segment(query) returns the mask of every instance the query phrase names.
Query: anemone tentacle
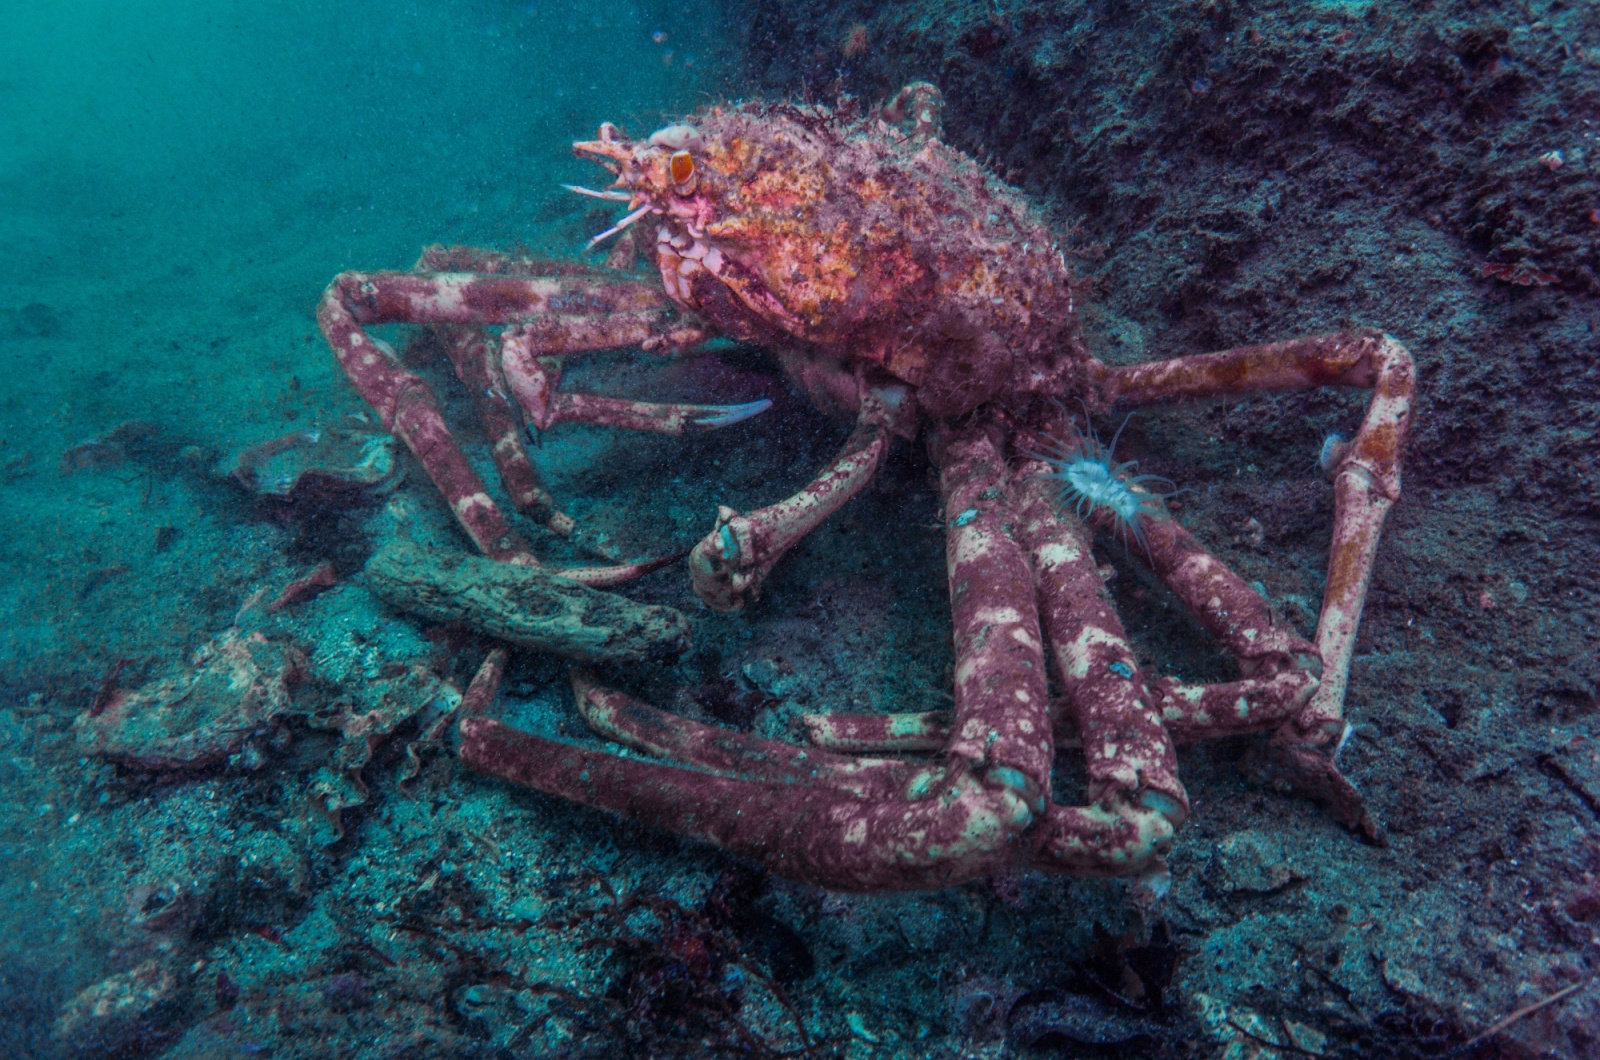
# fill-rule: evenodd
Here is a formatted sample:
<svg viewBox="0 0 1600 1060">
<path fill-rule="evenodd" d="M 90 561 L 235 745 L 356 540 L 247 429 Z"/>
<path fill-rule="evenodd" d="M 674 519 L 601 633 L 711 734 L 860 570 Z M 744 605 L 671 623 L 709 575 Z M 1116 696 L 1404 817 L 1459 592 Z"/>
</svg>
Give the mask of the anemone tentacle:
<svg viewBox="0 0 1600 1060">
<path fill-rule="evenodd" d="M 1072 507 L 1080 519 L 1087 519 L 1103 508 L 1113 516 L 1116 534 L 1124 539 L 1131 535 L 1142 547 L 1147 547 L 1140 518 L 1166 517 L 1165 498 L 1177 491 L 1155 485 L 1172 486 L 1170 480 L 1158 474 L 1136 474 L 1137 460 L 1116 462 L 1115 449 L 1131 415 L 1120 424 L 1109 445 L 1102 441 L 1086 420 L 1081 430 L 1075 419 L 1068 419 L 1072 438 L 1047 444 L 1044 452 L 1026 454 L 1046 463 L 1051 469 L 1040 476 L 1058 483 L 1057 502 L 1063 508 Z"/>
</svg>

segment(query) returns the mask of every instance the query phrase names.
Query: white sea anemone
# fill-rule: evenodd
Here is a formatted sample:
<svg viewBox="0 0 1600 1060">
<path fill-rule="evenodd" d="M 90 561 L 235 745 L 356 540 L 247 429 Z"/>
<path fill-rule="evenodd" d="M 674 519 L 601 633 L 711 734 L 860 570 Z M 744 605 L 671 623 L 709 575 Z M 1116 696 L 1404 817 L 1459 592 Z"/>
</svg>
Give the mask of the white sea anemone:
<svg viewBox="0 0 1600 1060">
<path fill-rule="evenodd" d="M 1087 519 L 1102 509 L 1108 511 L 1114 519 L 1116 534 L 1125 540 L 1130 536 L 1144 547 L 1145 541 L 1141 518 L 1166 517 L 1165 498 L 1172 495 L 1171 482 L 1161 475 L 1134 474 L 1138 461 L 1115 462 L 1115 448 L 1129 417 L 1124 419 L 1109 445 L 1103 443 L 1088 424 L 1086 415 L 1082 430 L 1074 420 L 1069 420 L 1072 436 L 1064 441 L 1052 441 L 1043 452 L 1028 454 L 1046 462 L 1051 469 L 1042 476 L 1058 483 L 1058 503 L 1064 508 L 1072 506 L 1080 518 Z"/>
<path fill-rule="evenodd" d="M 1350 443 L 1343 434 L 1335 432 L 1330 434 L 1323 440 L 1318 459 L 1318 466 L 1329 479 L 1333 479 L 1340 465 L 1348 454 L 1350 449 Z"/>
</svg>

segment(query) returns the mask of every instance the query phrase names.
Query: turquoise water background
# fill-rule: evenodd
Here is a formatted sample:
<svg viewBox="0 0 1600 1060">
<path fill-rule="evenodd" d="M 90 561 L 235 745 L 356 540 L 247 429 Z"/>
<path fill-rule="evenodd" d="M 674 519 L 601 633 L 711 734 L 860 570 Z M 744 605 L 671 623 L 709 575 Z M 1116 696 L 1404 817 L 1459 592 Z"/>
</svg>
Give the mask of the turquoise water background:
<svg viewBox="0 0 1600 1060">
<path fill-rule="evenodd" d="M 218 629 L 217 615 L 239 603 L 238 583 L 280 562 L 269 528 L 239 522 L 236 500 L 208 490 L 209 462 L 285 431 L 322 426 L 363 410 L 315 328 L 314 308 L 326 283 L 343 268 L 407 268 L 429 242 L 475 242 L 575 256 L 594 229 L 593 203 L 562 192 L 560 181 L 593 181 L 595 169 L 571 157 L 567 146 L 607 119 L 643 132 L 728 91 L 731 61 L 719 4 L 597 2 L 257 3 L 209 0 L 7 0 L 0 4 L 0 240 L 6 262 L 0 301 L 0 682 L 15 713 L 0 710 L 0 1054 L 25 1056 L 47 1038 L 53 1011 L 77 990 L 122 967 L 105 943 L 127 883 L 116 870 L 88 881 L 72 866 L 114 841 L 68 804 L 84 769 L 49 770 L 21 726 L 58 709 L 57 761 L 73 761 L 70 722 L 114 659 L 174 660 Z M 156 425 L 162 459 L 71 475 L 59 465 L 65 450 L 132 420 Z M 163 526 L 179 530 L 172 545 L 152 546 Z"/>
<path fill-rule="evenodd" d="M 13 2 L 0 6 L 0 234 L 9 260 L 0 311 L 46 305 L 60 326 L 55 335 L 13 330 L 0 343 L 0 463 L 11 500 L 0 513 L 0 565 L 18 574 L 0 583 L 0 611 L 13 617 L 0 634 L 0 667 L 73 669 L 72 658 L 120 636 L 147 643 L 148 626 L 173 620 L 172 570 L 153 569 L 135 507 L 150 508 L 142 487 L 56 474 L 60 452 L 128 420 L 153 421 L 175 438 L 219 452 L 361 409 L 315 329 L 313 309 L 323 287 L 342 268 L 407 268 L 428 242 L 522 245 L 569 257 L 581 250 L 590 203 L 561 191 L 560 181 L 593 181 L 596 171 L 570 155 L 568 145 L 610 119 L 627 128 L 654 128 L 728 90 L 729 53 L 717 4 L 468 3 Z M 83 566 L 130 568 L 115 589 L 147 602 L 137 613 L 109 606 L 88 614 L 75 593 Z M 206 515 L 200 512 L 174 562 L 216 562 L 227 542 L 205 540 Z"/>
</svg>

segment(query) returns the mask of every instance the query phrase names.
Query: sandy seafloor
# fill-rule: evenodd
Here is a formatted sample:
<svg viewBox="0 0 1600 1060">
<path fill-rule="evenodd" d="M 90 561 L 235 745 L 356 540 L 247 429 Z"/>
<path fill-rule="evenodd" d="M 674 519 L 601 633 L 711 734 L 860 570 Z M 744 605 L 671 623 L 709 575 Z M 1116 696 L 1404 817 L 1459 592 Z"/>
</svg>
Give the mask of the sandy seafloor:
<svg viewBox="0 0 1600 1060">
<path fill-rule="evenodd" d="M 0 473 L 0 1054 L 31 1057 L 1050 1056 L 1600 1056 L 1600 636 L 1597 322 L 1600 318 L 1600 25 L 1590 4 L 1079 3 L 413 4 L 70 3 L 0 6 L 0 355 L 6 371 Z M 415 464 L 391 493 L 359 502 L 287 505 L 254 497 L 224 473 L 240 450 L 288 432 L 357 426 L 365 411 L 316 332 L 312 309 L 341 268 L 406 268 L 429 242 L 519 247 L 570 259 L 612 215 L 555 187 L 595 175 L 565 149 L 608 119 L 637 134 L 726 97 L 879 97 L 919 76 L 945 91 L 948 141 L 983 157 L 1038 199 L 1096 283 L 1086 322 L 1093 351 L 1116 364 L 1363 324 L 1388 328 L 1417 355 L 1421 387 L 1405 490 L 1384 538 L 1347 704 L 1357 731 L 1340 762 L 1367 796 L 1384 841 L 1370 845 L 1248 775 L 1248 739 L 1180 752 L 1194 813 L 1172 856 L 1169 893 L 1021 872 L 928 895 L 843 896 L 769 877 L 712 850 L 470 774 L 434 745 L 402 787 L 425 717 L 404 722 L 361 767 L 365 801 L 329 815 L 338 737 L 312 723 L 410 662 L 463 685 L 489 644 L 390 612 L 359 575 L 367 553 L 393 535 L 466 548 Z M 677 664 L 612 675 L 651 700 L 700 717 L 786 736 L 803 708 L 915 710 L 946 695 L 951 651 L 935 497 L 919 447 L 902 445 L 871 490 L 783 562 L 748 615 L 717 618 L 697 605 L 678 566 L 625 591 L 689 615 L 696 647 Z M 639 397 L 776 402 L 759 420 L 683 441 L 560 428 L 534 457 L 567 510 L 630 558 L 688 547 L 723 503 L 746 509 L 801 485 L 846 434 L 793 393 L 759 350 L 727 349 L 695 362 L 599 356 L 572 371 L 568 385 Z M 1362 396 L 1323 393 L 1138 417 L 1126 451 L 1186 488 L 1179 517 L 1309 633 L 1331 524 L 1331 489 L 1313 467 L 1323 435 L 1355 425 Z M 275 593 L 327 560 L 339 586 L 259 624 L 305 649 L 313 676 L 295 705 L 219 765 L 188 773 L 128 770 L 83 753 L 73 721 L 112 690 L 157 680 L 227 628 L 254 593 Z M 1161 672 L 1218 680 L 1228 665 L 1120 547 L 1107 543 L 1115 596 L 1144 659 Z M 520 653 L 497 709 L 517 724 L 582 741 L 560 659 Z M 472 415 L 453 379 L 430 375 L 480 462 Z M 572 547 L 540 533 L 541 553 L 578 562 Z"/>
</svg>

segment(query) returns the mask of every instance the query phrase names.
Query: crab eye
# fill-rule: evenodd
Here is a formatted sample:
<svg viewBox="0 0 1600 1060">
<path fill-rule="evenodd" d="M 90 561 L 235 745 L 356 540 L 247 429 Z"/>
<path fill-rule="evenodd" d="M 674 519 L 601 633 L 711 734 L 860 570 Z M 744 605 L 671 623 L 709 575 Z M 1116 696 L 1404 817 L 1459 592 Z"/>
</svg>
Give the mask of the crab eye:
<svg viewBox="0 0 1600 1060">
<path fill-rule="evenodd" d="M 669 161 L 669 172 L 672 179 L 678 185 L 686 184 L 695 174 L 695 166 L 691 154 L 686 150 L 680 150 L 671 155 Z"/>
</svg>

